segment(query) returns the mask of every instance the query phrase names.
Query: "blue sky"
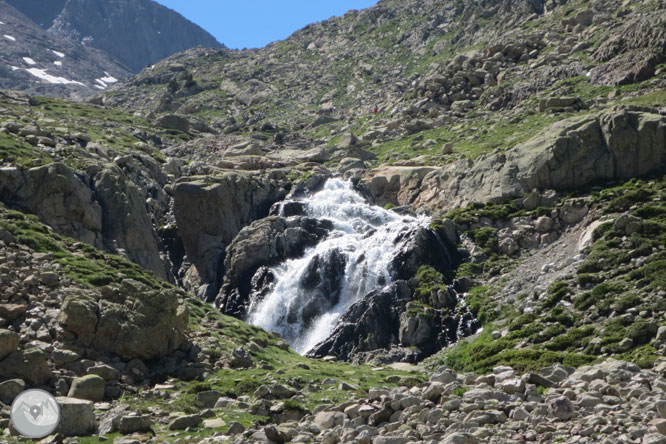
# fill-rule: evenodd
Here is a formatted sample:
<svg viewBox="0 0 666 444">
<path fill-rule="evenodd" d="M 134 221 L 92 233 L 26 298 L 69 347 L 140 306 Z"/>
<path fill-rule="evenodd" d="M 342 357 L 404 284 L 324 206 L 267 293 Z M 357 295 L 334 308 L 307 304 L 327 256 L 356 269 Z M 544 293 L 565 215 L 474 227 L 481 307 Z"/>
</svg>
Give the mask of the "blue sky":
<svg viewBox="0 0 666 444">
<path fill-rule="evenodd" d="M 376 4 L 378 0 L 181 0 L 155 0 L 176 11 L 208 31 L 222 43 L 231 48 L 253 48 L 262 47 L 273 41 L 285 39 L 295 31 L 311 23 L 342 15 L 350 9 L 363 9 Z"/>
</svg>

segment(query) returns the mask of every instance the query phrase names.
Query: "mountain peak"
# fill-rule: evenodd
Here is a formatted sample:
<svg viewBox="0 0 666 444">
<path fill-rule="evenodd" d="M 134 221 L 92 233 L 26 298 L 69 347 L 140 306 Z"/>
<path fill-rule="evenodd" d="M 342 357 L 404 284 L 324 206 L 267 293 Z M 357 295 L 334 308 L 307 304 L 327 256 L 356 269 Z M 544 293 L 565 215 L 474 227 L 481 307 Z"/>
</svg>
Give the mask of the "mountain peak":
<svg viewBox="0 0 666 444">
<path fill-rule="evenodd" d="M 151 0 L 9 0 L 8 2 L 52 35 L 63 38 L 67 38 L 85 45 L 103 50 L 134 72 L 165 58 L 174 53 L 198 46 L 218 48 L 223 47 L 214 37 L 197 25 L 184 18 L 179 14 Z"/>
</svg>

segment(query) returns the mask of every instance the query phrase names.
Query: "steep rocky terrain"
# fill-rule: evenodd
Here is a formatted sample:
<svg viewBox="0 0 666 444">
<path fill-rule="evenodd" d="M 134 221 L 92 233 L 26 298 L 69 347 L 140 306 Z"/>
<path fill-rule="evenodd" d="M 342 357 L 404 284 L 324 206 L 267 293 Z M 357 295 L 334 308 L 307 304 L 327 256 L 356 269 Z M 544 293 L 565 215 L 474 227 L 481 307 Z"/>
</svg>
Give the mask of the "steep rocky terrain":
<svg viewBox="0 0 666 444">
<path fill-rule="evenodd" d="M 2 45 L 0 45 L 0 86 L 4 89 L 13 89 L 43 95 L 53 95 L 62 97 L 77 98 L 85 97 L 105 89 L 109 85 L 129 76 L 130 72 L 122 65 L 103 52 L 77 44 L 69 40 L 48 34 L 24 15 L 4 1 L 0 1 L 0 8 Z"/>
<path fill-rule="evenodd" d="M 133 72 L 138 72 L 145 67 L 177 52 L 198 46 L 214 48 L 224 47 L 212 35 L 175 12 L 151 0 L 92 1 L 88 0 L 9 0 L 8 2 L 43 28 L 50 36 L 68 39 L 86 46 L 102 50 Z"/>
<path fill-rule="evenodd" d="M 666 4 L 662 1 L 507 0 L 421 1 L 382 0 L 374 7 L 306 27 L 286 40 L 257 50 L 193 49 L 172 56 L 82 103 L 0 91 L 0 390 L 2 439 L 14 442 L 8 418 L 10 401 L 24 388 L 41 387 L 59 396 L 64 416 L 58 433 L 44 442 L 399 443 L 665 443 L 666 246 Z M 299 334 L 326 327 L 315 346 L 302 347 Z M 34 18 L 44 25 L 63 16 L 54 6 Z M 258 308 L 269 302 L 270 323 L 258 318 Z M 280 331 L 290 343 L 243 320 Z"/>
</svg>

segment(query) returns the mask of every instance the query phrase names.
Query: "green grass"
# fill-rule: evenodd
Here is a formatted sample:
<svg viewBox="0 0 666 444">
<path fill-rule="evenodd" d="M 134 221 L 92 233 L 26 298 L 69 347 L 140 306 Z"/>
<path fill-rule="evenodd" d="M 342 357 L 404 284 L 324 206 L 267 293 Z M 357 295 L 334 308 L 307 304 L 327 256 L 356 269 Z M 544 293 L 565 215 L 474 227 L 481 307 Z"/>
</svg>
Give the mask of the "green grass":
<svg viewBox="0 0 666 444">
<path fill-rule="evenodd" d="M 658 174 L 644 179 L 633 179 L 620 184 L 609 184 L 593 191 L 592 201 L 598 213 L 615 216 L 619 213 L 628 212 L 642 220 L 642 229 L 629 235 L 615 228 L 614 219 L 599 226 L 593 234 L 593 242 L 586 252 L 588 257 L 578 268 L 576 275 L 567 275 L 549 286 L 533 311 L 522 314 L 507 304 L 500 306 L 492 297 L 503 288 L 502 281 L 473 288 L 467 295 L 467 304 L 485 328 L 482 333 L 441 352 L 428 360 L 428 366 L 448 365 L 460 371 L 488 372 L 496 365 L 505 364 L 521 370 L 538 369 L 555 361 L 575 366 L 593 362 L 608 355 L 634 362 L 647 368 L 657 359 L 651 342 L 662 322 L 660 316 L 666 309 L 666 302 L 656 295 L 666 289 L 666 177 Z M 521 213 L 511 206 L 477 204 L 445 215 L 458 223 L 480 247 L 488 248 L 493 239 L 493 228 L 476 228 L 483 217 L 499 222 L 517 214 L 535 217 L 551 208 Z M 471 275 L 481 284 L 511 265 L 511 259 L 494 252 L 485 262 L 461 264 L 456 275 Z M 493 341 L 491 334 L 495 330 L 508 330 L 503 336 Z M 626 337 L 634 341 L 627 351 L 627 344 L 619 345 Z M 524 295 L 537 301 L 538 294 Z"/>
<path fill-rule="evenodd" d="M 0 131 L 0 159 L 5 162 L 12 163 L 16 165 L 29 166 L 36 166 L 48 162 L 51 158 L 48 154 L 29 144 L 19 137 L 15 135 L 6 134 Z"/>
<path fill-rule="evenodd" d="M 4 96 L 0 96 L 0 105 L 5 111 L 0 121 L 14 121 L 20 126 L 36 124 L 45 132 L 55 138 L 74 139 L 79 135 L 85 135 L 106 149 L 111 157 L 118 155 L 141 152 L 135 145 L 143 140 L 136 135 L 140 133 L 157 136 L 168 143 L 191 138 L 183 133 L 172 133 L 155 128 L 149 121 L 127 110 L 106 106 L 102 107 L 80 102 L 72 102 L 61 99 L 42 97 L 34 97 L 31 105 L 14 102 Z M 55 149 L 44 150 L 30 145 L 22 137 L 12 134 L 0 133 L 0 158 L 12 164 L 30 167 L 39 166 L 60 160 L 71 166 L 82 169 L 95 160 L 89 158 L 76 147 L 68 144 L 60 145 Z M 157 161 L 164 161 L 164 157 L 156 149 L 152 154 Z"/>
<path fill-rule="evenodd" d="M 503 338 L 494 341 L 491 337 L 491 328 L 484 328 L 483 332 L 476 338 L 472 340 L 463 340 L 447 350 L 445 354 L 429 361 L 427 365 L 445 365 L 461 372 L 471 371 L 481 373 L 490 373 L 495 366 L 502 365 L 508 365 L 518 371 L 538 370 L 551 364 L 556 363 L 577 367 L 595 362 L 597 357 L 579 353 L 557 352 L 544 350 L 534 346 L 528 349 L 516 349 L 517 341 Z"/>
<path fill-rule="evenodd" d="M 414 293 L 414 299 L 431 306 L 438 306 L 436 295 L 433 299 L 433 294 L 436 294 L 440 290 L 446 290 L 447 286 L 443 275 L 432 267 L 430 266 L 420 266 L 415 276 L 418 283 Z"/>
<path fill-rule="evenodd" d="M 118 283 L 127 278 L 131 278 L 141 282 L 155 289 L 160 289 L 170 287 L 170 285 L 156 278 L 149 272 L 137 265 L 119 256 L 103 253 L 93 247 L 59 235 L 53 232 L 40 222 L 37 216 L 24 214 L 17 211 L 0 210 L 0 225 L 12 234 L 18 241 L 37 252 L 48 253 L 52 254 L 56 262 L 62 266 L 65 276 L 86 286 L 98 287 L 114 282 Z"/>
</svg>

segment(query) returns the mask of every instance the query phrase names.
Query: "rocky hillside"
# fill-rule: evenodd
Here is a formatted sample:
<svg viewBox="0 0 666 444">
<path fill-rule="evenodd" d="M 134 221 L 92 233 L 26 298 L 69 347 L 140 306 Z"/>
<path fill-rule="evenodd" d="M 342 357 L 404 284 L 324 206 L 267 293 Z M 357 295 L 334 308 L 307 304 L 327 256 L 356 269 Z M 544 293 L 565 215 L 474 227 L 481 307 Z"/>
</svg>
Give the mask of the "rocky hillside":
<svg viewBox="0 0 666 444">
<path fill-rule="evenodd" d="M 73 98 L 79 98 L 98 93 L 119 80 L 131 75 L 126 68 L 101 51 L 77 44 L 69 40 L 51 35 L 43 30 L 24 15 L 4 1 L 0 1 L 0 15 L 2 23 L 0 27 L 2 42 L 0 49 L 0 87 L 4 89 L 13 89 L 41 95 L 52 95 Z"/>
<path fill-rule="evenodd" d="M 151 0 L 112 1 L 68 0 L 8 0 L 8 2 L 44 29 L 50 36 L 68 39 L 86 46 L 102 50 L 133 72 L 138 72 L 145 67 L 161 60 L 174 53 L 198 46 L 214 48 L 224 47 L 212 35 L 175 12 Z"/>
<path fill-rule="evenodd" d="M 666 195 L 666 4 L 662 1 L 507 0 L 419 1 L 382 0 L 374 7 L 306 27 L 286 40 L 257 50 L 193 49 L 179 53 L 81 103 L 7 91 L 0 92 L 0 416 L 3 441 L 16 442 L 8 419 L 10 402 L 24 388 L 41 387 L 57 395 L 64 415 L 59 431 L 44 442 L 372 443 L 389 444 L 559 442 L 666 443 L 664 396 Z M 35 17 L 44 26 L 62 16 L 58 1 Z"/>
</svg>

